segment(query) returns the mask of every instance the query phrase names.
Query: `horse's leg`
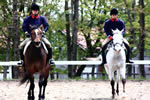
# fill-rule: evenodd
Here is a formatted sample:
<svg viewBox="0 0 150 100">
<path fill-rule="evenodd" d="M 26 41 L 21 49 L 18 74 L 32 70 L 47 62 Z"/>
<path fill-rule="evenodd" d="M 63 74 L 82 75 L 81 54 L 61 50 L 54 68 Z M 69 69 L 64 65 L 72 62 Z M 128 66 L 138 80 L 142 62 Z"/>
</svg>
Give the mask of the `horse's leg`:
<svg viewBox="0 0 150 100">
<path fill-rule="evenodd" d="M 47 79 L 45 79 L 43 83 L 43 92 L 42 97 L 44 100 L 45 96 L 45 91 L 47 84 Z"/>
<path fill-rule="evenodd" d="M 120 69 L 122 80 L 123 88 L 123 92 L 125 92 L 125 88 L 126 78 L 125 73 L 126 75 L 126 70 L 125 66 L 121 69 Z"/>
<path fill-rule="evenodd" d="M 122 79 L 123 89 L 124 94 L 125 92 L 125 87 L 126 79 Z"/>
<path fill-rule="evenodd" d="M 113 72 L 111 68 L 109 68 L 109 76 L 110 82 L 112 89 L 112 98 L 115 98 L 115 91 L 114 84 L 115 86 L 114 75 L 114 70 Z"/>
<path fill-rule="evenodd" d="M 115 88 L 114 90 L 115 81 L 112 79 L 110 83 L 111 83 L 112 91 L 112 98 L 115 98 Z"/>
<path fill-rule="evenodd" d="M 39 78 L 39 100 L 41 100 L 42 87 L 44 78 L 43 77 L 42 73 Z"/>
<path fill-rule="evenodd" d="M 30 78 L 30 85 L 28 93 L 28 100 L 34 100 L 34 86 L 35 88 L 34 82 L 34 78 L 32 78 L 34 77 Z"/>
<path fill-rule="evenodd" d="M 109 74 L 109 68 L 107 64 L 105 64 L 104 67 L 107 74 Z"/>
<path fill-rule="evenodd" d="M 119 86 L 120 74 L 120 70 L 117 70 L 117 85 L 116 92 L 119 97 Z"/>
<path fill-rule="evenodd" d="M 47 81 L 49 74 L 50 66 L 48 64 L 45 70 L 44 75 L 43 90 L 42 97 L 44 100 L 45 96 L 45 90 L 47 85 Z"/>
</svg>

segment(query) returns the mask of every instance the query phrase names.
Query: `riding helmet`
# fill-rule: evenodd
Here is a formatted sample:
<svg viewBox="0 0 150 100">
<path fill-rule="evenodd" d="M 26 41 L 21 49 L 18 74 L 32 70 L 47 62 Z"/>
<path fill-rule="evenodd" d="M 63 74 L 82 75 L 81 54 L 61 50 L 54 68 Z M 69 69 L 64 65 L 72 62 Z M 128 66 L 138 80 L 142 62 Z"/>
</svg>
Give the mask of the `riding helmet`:
<svg viewBox="0 0 150 100">
<path fill-rule="evenodd" d="M 39 12 L 40 8 L 39 5 L 38 5 L 34 3 L 33 3 L 31 7 L 31 10 L 38 10 Z"/>
<path fill-rule="evenodd" d="M 110 14 L 111 15 L 118 15 L 118 10 L 116 8 L 112 8 L 114 9 L 111 9 Z"/>
</svg>

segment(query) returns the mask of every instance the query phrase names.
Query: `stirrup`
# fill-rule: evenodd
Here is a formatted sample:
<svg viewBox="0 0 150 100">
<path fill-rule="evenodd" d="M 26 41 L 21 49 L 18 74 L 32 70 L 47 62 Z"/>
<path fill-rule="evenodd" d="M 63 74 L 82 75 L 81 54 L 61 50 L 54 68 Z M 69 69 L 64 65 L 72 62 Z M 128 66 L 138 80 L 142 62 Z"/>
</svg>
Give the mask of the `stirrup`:
<svg viewBox="0 0 150 100">
<path fill-rule="evenodd" d="M 49 59 L 49 63 L 50 65 L 54 65 L 55 64 L 53 59 Z"/>
<path fill-rule="evenodd" d="M 130 61 L 125 61 L 128 63 L 135 63 L 133 62 L 129 60 Z"/>
<path fill-rule="evenodd" d="M 21 65 L 23 66 L 24 62 L 25 61 L 21 60 L 16 64 Z"/>
</svg>

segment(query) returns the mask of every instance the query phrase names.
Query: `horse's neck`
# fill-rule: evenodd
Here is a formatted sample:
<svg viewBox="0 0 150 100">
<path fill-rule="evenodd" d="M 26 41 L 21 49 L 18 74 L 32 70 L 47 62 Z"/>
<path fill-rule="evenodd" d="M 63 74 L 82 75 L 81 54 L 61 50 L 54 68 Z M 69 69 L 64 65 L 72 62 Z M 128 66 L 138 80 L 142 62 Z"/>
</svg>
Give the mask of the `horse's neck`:
<svg viewBox="0 0 150 100">
<path fill-rule="evenodd" d="M 29 48 L 28 47 L 29 56 L 34 57 L 32 56 L 39 57 L 40 57 L 42 53 L 42 47 L 37 48 L 37 46 L 36 48 L 34 44 L 31 44 Z"/>
</svg>

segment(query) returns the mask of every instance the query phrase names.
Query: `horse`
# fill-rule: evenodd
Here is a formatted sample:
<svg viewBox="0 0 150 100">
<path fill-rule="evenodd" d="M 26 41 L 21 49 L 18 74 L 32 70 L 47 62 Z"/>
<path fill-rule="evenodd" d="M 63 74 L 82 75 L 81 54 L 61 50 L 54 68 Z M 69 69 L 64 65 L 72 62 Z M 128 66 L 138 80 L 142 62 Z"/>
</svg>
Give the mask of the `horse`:
<svg viewBox="0 0 150 100">
<path fill-rule="evenodd" d="M 113 34 L 113 38 L 112 43 L 111 43 L 107 53 L 106 56 L 106 58 L 107 64 L 104 65 L 106 72 L 108 75 L 112 89 L 112 98 L 115 98 L 115 81 L 114 76 L 116 71 L 117 73 L 117 83 L 116 92 L 119 97 L 119 85 L 120 75 L 121 75 L 123 87 L 123 93 L 125 93 L 125 88 L 126 78 L 125 73 L 126 75 L 126 59 L 125 48 L 123 42 L 123 38 L 122 34 L 123 30 L 119 31 L 117 28 L 116 30 L 112 30 Z"/>
<path fill-rule="evenodd" d="M 35 27 L 37 28 L 33 28 L 31 32 L 31 41 L 29 41 L 26 45 L 24 49 L 26 49 L 24 53 L 24 60 L 25 70 L 27 71 L 25 71 L 23 79 L 20 81 L 20 85 L 21 85 L 27 81 L 28 81 L 28 84 L 30 81 L 30 85 L 28 93 L 28 100 L 33 100 L 35 99 L 34 94 L 34 86 L 35 88 L 34 79 L 34 74 L 37 73 L 39 74 L 39 84 L 38 82 L 39 88 L 39 100 L 43 100 L 45 97 L 45 91 L 46 87 L 49 74 L 50 69 L 50 65 L 48 63 L 46 50 L 43 48 L 45 47 L 42 41 L 41 42 L 42 35 L 42 31 L 41 27 Z"/>
</svg>

